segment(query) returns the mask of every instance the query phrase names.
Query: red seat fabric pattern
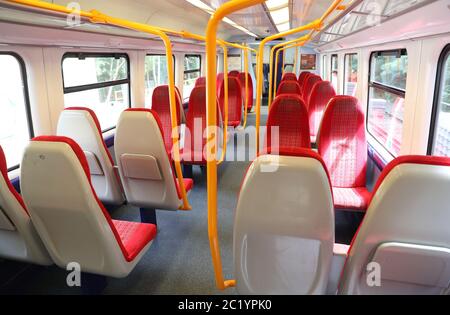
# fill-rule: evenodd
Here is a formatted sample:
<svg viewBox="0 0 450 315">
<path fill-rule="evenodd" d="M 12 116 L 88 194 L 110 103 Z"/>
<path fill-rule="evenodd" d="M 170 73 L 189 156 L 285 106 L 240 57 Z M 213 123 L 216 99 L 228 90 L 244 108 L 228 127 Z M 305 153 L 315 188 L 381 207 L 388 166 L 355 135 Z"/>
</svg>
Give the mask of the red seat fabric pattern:
<svg viewBox="0 0 450 315">
<path fill-rule="evenodd" d="M 189 100 L 188 111 L 186 119 L 186 128 L 182 158 L 184 164 L 206 165 L 206 157 L 204 154 L 207 141 L 205 132 L 207 124 L 206 121 L 206 86 L 200 86 L 194 88 L 191 93 L 191 96 Z M 219 108 L 217 111 L 217 126 L 219 126 L 220 120 Z"/>
<path fill-rule="evenodd" d="M 193 187 L 194 182 L 193 181 L 191 178 L 183 178 L 183 181 L 185 188 L 187 194 Z M 182 198 L 180 186 L 178 181 L 176 181 L 176 187 L 179 200 L 180 199 Z"/>
<path fill-rule="evenodd" d="M 152 99 L 152 108 L 158 115 L 163 131 L 163 138 L 167 151 L 170 152 L 172 148 L 173 144 L 172 139 L 172 127 L 179 127 L 181 123 L 180 109 L 181 107 L 181 100 L 178 93 L 176 96 L 177 120 L 177 126 L 172 126 L 170 108 L 169 88 L 168 85 L 163 85 L 155 88 L 153 92 Z"/>
<path fill-rule="evenodd" d="M 251 75 L 247 72 L 248 82 L 248 96 L 247 94 L 248 102 L 247 111 L 251 111 L 251 110 L 253 106 L 253 83 Z M 245 80 L 246 74 L 245 72 L 241 72 L 238 77 L 239 81 L 241 85 L 241 94 L 244 101 L 244 107 L 245 105 L 245 95 L 246 97 L 245 88 Z"/>
<path fill-rule="evenodd" d="M 345 188 L 333 187 L 334 204 L 336 208 L 341 209 L 363 210 L 367 208 L 370 202 L 372 194 L 364 187 L 350 188 Z"/>
<path fill-rule="evenodd" d="M 235 70 L 231 71 L 230 71 L 228 75 L 230 77 L 238 77 L 240 73 L 239 71 Z"/>
<path fill-rule="evenodd" d="M 24 202 L 21 196 L 16 190 L 9 179 L 6 158 L 4 152 L 1 146 L 0 147 L 0 172 L 6 184 L 6 185 L 11 193 L 22 207 L 27 214 L 28 214 L 28 212 Z"/>
<path fill-rule="evenodd" d="M 309 119 L 310 130 L 311 138 L 311 142 L 315 142 L 316 137 L 321 123 L 324 111 L 327 105 L 332 98 L 336 96 L 335 90 L 329 81 L 318 81 L 314 86 L 309 100 L 309 104 L 307 104 Z"/>
<path fill-rule="evenodd" d="M 236 127 L 240 125 L 242 117 L 243 99 L 241 93 L 242 90 L 239 81 L 236 77 L 229 77 L 228 80 L 228 126 Z M 225 85 L 223 81 L 219 90 L 219 106 L 221 111 L 225 116 L 224 107 L 224 101 L 225 91 L 224 87 Z"/>
<path fill-rule="evenodd" d="M 302 90 L 302 96 L 305 103 L 305 104 L 309 104 L 309 99 L 313 88 L 316 83 L 322 81 L 322 80 L 319 76 L 315 75 L 309 75 L 304 83 Z"/>
<path fill-rule="evenodd" d="M 311 148 L 310 141 L 309 127 L 306 107 L 299 95 L 281 95 L 276 97 L 270 109 L 267 122 L 267 127 L 265 145 L 265 150 L 270 147 L 274 150 L 281 147 L 304 148 Z M 272 127 L 278 127 L 278 144 L 277 144 L 275 131 L 277 130 Z"/>
<path fill-rule="evenodd" d="M 58 136 L 41 136 L 32 139 L 32 141 L 55 142 L 67 143 L 77 157 L 90 184 L 92 193 L 110 228 L 127 262 L 131 262 L 145 246 L 149 242 L 156 236 L 156 226 L 152 224 L 138 223 L 134 223 L 140 227 L 133 227 L 134 232 L 124 238 L 128 244 L 128 249 L 108 212 L 98 198 L 92 185 L 91 180 L 89 167 L 84 153 L 77 143 L 70 138 Z"/>
<path fill-rule="evenodd" d="M 357 99 L 350 96 L 335 96 L 329 103 L 323 116 L 322 122 L 317 141 L 319 154 L 322 156 L 328 168 L 330 174 L 333 187 L 353 189 L 354 188 L 365 188 L 366 180 L 367 146 L 365 129 L 364 114 Z M 355 209 L 365 210 L 368 204 L 362 205 L 361 200 L 367 200 L 364 190 L 353 190 L 353 193 L 344 193 L 340 191 L 340 195 L 345 196 L 345 207 Z M 351 198 L 352 195 L 359 195 L 358 197 Z M 360 195 L 361 191 L 364 195 Z"/>
<path fill-rule="evenodd" d="M 111 220 L 114 226 L 118 233 L 126 252 L 126 256 L 125 257 L 127 261 L 131 261 L 135 259 L 145 246 L 156 237 L 157 229 L 155 225 L 153 224 L 142 223 L 125 221 L 115 220 Z"/>
<path fill-rule="evenodd" d="M 283 76 L 281 81 L 297 81 L 297 76 L 293 73 L 285 73 Z"/>
<path fill-rule="evenodd" d="M 282 81 L 279 86 L 277 91 L 277 95 L 288 94 L 293 94 L 301 96 L 301 92 L 300 85 L 296 82 L 298 81 Z"/>
<path fill-rule="evenodd" d="M 303 86 L 308 76 L 312 74 L 311 73 L 307 71 L 303 71 L 305 72 L 301 72 L 298 79 L 298 82 L 301 88 L 303 88 Z"/>
</svg>

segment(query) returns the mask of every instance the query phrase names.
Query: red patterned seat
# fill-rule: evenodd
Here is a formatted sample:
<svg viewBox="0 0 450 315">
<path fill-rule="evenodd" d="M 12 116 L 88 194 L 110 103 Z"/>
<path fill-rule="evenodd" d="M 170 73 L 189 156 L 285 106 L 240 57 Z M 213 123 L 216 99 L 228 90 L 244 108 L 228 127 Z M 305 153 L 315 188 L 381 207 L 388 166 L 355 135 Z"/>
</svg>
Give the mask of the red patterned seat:
<svg viewBox="0 0 450 315">
<path fill-rule="evenodd" d="M 277 96 L 284 94 L 292 94 L 296 95 L 301 96 L 301 90 L 300 85 L 296 82 L 298 81 L 282 81 L 279 86 L 277 92 Z"/>
<path fill-rule="evenodd" d="M 309 127 L 306 107 L 299 95 L 289 95 L 285 94 L 276 97 L 270 109 L 267 122 L 267 127 L 265 145 L 265 150 L 270 147 L 274 149 L 282 147 L 301 148 L 311 148 L 310 141 Z M 274 127 L 278 127 L 278 138 L 277 136 Z"/>
<path fill-rule="evenodd" d="M 313 88 L 316 83 L 322 81 L 321 77 L 313 74 L 310 74 L 305 80 L 301 93 L 301 94 L 306 105 L 310 104 L 309 103 L 309 99 Z"/>
<path fill-rule="evenodd" d="M 293 73 L 285 73 L 282 78 L 282 81 L 297 81 L 297 76 Z"/>
<path fill-rule="evenodd" d="M 316 138 L 322 119 L 324 111 L 327 105 L 332 98 L 336 96 L 335 90 L 329 81 L 318 81 L 314 86 L 309 100 L 309 104 L 307 104 L 309 118 L 309 122 L 311 138 L 311 142 L 314 143 L 316 142 Z"/>
<path fill-rule="evenodd" d="M 207 142 L 205 131 L 207 126 L 206 119 L 206 86 L 200 86 L 193 89 L 189 101 L 184 142 L 184 146 L 182 154 L 182 162 L 185 164 L 206 165 L 205 147 Z M 217 126 L 220 126 L 220 113 L 218 108 L 217 113 Z"/>
<path fill-rule="evenodd" d="M 196 80 L 195 85 L 195 87 L 203 85 L 206 85 L 206 77 L 200 77 Z"/>
<path fill-rule="evenodd" d="M 365 128 L 364 114 L 357 99 L 350 96 L 336 96 L 329 103 L 324 113 L 321 127 L 317 141 L 319 154 L 323 157 L 329 171 L 335 197 L 335 207 L 341 209 L 366 210 L 370 199 L 370 194 L 365 187 L 366 181 L 367 146 Z"/>
<path fill-rule="evenodd" d="M 170 104 L 169 93 L 169 89 L 168 85 L 162 85 L 155 88 L 153 92 L 152 99 L 152 109 L 157 113 L 162 126 L 164 143 L 168 152 L 170 152 L 173 144 L 172 139 L 172 129 L 173 129 L 171 121 Z M 178 89 L 176 89 L 176 96 L 177 118 L 177 126 L 174 127 L 179 127 L 182 121 L 182 116 L 181 118 L 182 111 L 179 110 L 182 108 L 181 98 Z"/>
<path fill-rule="evenodd" d="M 304 71 L 300 73 L 298 80 L 298 82 L 301 88 L 303 88 L 303 86 L 308 76 L 312 74 L 308 71 Z"/>
<path fill-rule="evenodd" d="M 231 71 L 230 71 L 228 75 L 230 77 L 238 77 L 240 73 L 239 71 L 235 70 Z"/>
<path fill-rule="evenodd" d="M 243 102 L 243 98 L 241 94 L 241 86 L 237 77 L 229 77 L 228 80 L 228 126 L 236 127 L 240 125 L 242 116 Z M 225 91 L 224 87 L 225 85 L 223 80 L 220 86 L 218 96 L 220 109 L 224 116 L 225 115 L 224 108 L 224 101 Z"/>
<path fill-rule="evenodd" d="M 251 75 L 248 73 L 247 72 L 248 82 L 248 93 L 247 98 L 248 96 L 248 104 L 247 111 L 250 112 L 253 106 L 253 83 Z M 241 72 L 238 77 L 241 85 L 242 91 L 242 93 L 241 93 L 244 100 L 244 107 L 245 105 L 245 94 L 246 96 L 245 89 L 245 80 L 246 74 L 245 72 Z"/>
</svg>

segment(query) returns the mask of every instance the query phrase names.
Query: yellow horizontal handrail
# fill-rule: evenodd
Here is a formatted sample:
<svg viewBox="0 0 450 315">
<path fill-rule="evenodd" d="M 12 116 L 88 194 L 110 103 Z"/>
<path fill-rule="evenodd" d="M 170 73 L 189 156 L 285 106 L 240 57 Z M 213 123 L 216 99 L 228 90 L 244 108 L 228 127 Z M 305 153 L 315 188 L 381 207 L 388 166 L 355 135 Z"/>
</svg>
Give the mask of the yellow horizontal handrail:
<svg viewBox="0 0 450 315">
<path fill-rule="evenodd" d="M 37 0 L 6 0 L 9 2 L 24 5 L 30 7 L 68 14 L 77 14 L 81 17 L 88 19 L 93 23 L 113 25 L 146 33 L 159 36 L 165 45 L 166 56 L 172 56 L 172 51 L 170 38 L 164 32 L 157 28 L 144 24 L 134 22 L 119 18 L 112 17 L 95 10 L 89 12 L 67 8 L 63 6 L 49 3 Z M 192 210 L 187 197 L 186 187 L 184 183 L 180 160 L 178 128 L 172 128 L 172 136 L 173 145 L 172 149 L 174 164 L 179 186 L 181 190 L 181 194 L 183 203 L 179 210 Z M 171 119 L 172 126 L 178 126 L 174 78 L 171 74 L 174 68 L 172 58 L 167 58 L 167 69 L 169 81 L 169 95 Z"/>
</svg>

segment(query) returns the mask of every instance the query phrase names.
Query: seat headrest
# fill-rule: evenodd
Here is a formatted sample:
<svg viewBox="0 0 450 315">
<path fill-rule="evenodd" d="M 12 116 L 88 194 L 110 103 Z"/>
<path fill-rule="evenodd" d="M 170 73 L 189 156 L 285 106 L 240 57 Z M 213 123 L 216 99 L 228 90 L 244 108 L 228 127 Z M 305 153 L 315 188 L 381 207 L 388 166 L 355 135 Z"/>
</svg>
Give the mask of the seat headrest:
<svg viewBox="0 0 450 315">
<path fill-rule="evenodd" d="M 67 137 L 61 136 L 39 136 L 34 138 L 30 141 L 37 142 L 45 142 L 64 143 L 70 146 L 70 147 L 75 154 L 79 161 L 85 173 L 85 174 L 89 180 L 91 179 L 89 166 L 85 155 L 83 151 L 79 145 L 72 139 Z"/>
<path fill-rule="evenodd" d="M 271 155 L 275 154 L 279 156 L 300 157 L 305 158 L 309 158 L 317 160 L 321 164 L 327 175 L 330 186 L 332 186 L 331 182 L 331 178 L 327 167 L 324 161 L 320 155 L 316 152 L 311 149 L 305 148 L 293 147 L 281 146 L 274 149 L 267 147 L 264 152 L 260 152 L 258 156 L 267 155 Z"/>
<path fill-rule="evenodd" d="M 146 108 L 129 108 L 124 111 L 126 112 L 131 112 L 149 114 L 155 119 L 157 123 L 162 136 L 164 137 L 164 133 L 163 131 L 162 124 L 158 115 L 156 111 L 152 109 Z"/>
<path fill-rule="evenodd" d="M 398 157 L 393 160 L 384 168 L 377 181 L 372 193 L 372 199 L 383 182 L 390 173 L 390 172 L 394 170 L 397 166 L 405 164 L 413 164 L 435 166 L 445 166 L 450 167 L 450 158 L 448 157 L 429 156 L 419 155 L 407 155 Z"/>
<path fill-rule="evenodd" d="M 102 132 L 100 124 L 98 119 L 95 113 L 92 109 L 85 107 L 67 107 L 69 108 L 65 108 L 64 111 L 84 111 L 88 113 L 92 117 L 100 135 L 102 134 Z"/>
</svg>

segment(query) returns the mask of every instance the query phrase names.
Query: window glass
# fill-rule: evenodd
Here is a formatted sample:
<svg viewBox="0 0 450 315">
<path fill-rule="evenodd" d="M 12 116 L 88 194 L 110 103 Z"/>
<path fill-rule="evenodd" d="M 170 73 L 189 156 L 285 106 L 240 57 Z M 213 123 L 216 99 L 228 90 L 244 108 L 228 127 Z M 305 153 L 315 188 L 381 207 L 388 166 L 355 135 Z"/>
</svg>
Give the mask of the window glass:
<svg viewBox="0 0 450 315">
<path fill-rule="evenodd" d="M 432 149 L 432 153 L 433 155 L 450 157 L 450 44 L 444 51 L 440 78 L 438 99 L 436 99 L 437 105 L 436 118 L 435 122 Z"/>
<path fill-rule="evenodd" d="M 338 85 L 337 87 L 338 81 L 338 55 L 332 55 L 331 58 L 331 65 L 330 74 L 331 82 L 336 92 L 338 91 Z"/>
<path fill-rule="evenodd" d="M 323 55 L 322 60 L 322 79 L 325 80 L 326 78 L 326 55 Z"/>
<path fill-rule="evenodd" d="M 184 76 L 183 93 L 183 97 L 184 101 L 188 99 L 193 88 L 194 88 L 196 80 L 201 76 L 201 59 L 200 55 L 185 55 L 184 62 Z"/>
<path fill-rule="evenodd" d="M 344 90 L 344 94 L 346 95 L 355 96 L 357 87 L 358 67 L 358 59 L 357 54 L 346 54 L 345 57 L 345 71 Z"/>
<path fill-rule="evenodd" d="M 151 107 L 151 103 L 152 99 L 153 91 L 156 87 L 162 85 L 166 85 L 169 83 L 168 81 L 167 62 L 166 55 L 156 55 L 152 54 L 146 56 L 145 61 L 145 107 Z M 173 55 L 174 73 L 175 75 L 175 58 Z"/>
<path fill-rule="evenodd" d="M 129 107 L 130 103 L 130 90 L 129 67 L 128 57 L 122 54 L 118 55 L 88 54 L 79 53 L 75 54 L 66 54 L 63 59 L 64 99 L 65 107 L 80 106 L 87 107 L 93 110 L 96 114 L 99 120 L 102 131 L 106 131 L 114 128 L 122 111 Z"/>
<path fill-rule="evenodd" d="M 0 54 L 0 68 L 3 74 L 0 77 L 0 144 L 5 154 L 8 169 L 13 169 L 18 167 L 21 161 L 24 149 L 33 135 L 31 123 L 29 120 L 29 105 L 27 95 L 26 79 L 24 74 L 25 70 L 23 65 L 17 57 L 11 54 Z"/>
<path fill-rule="evenodd" d="M 402 139 L 403 129 L 404 105 L 406 82 L 408 59 L 406 50 L 396 50 L 398 51 L 378 52 L 371 53 L 371 70 L 369 86 L 368 125 L 368 132 L 394 156 L 398 156 L 400 152 Z"/>
<path fill-rule="evenodd" d="M 241 56 L 239 55 L 231 55 L 229 56 L 228 57 L 228 71 L 242 71 L 242 65 Z"/>
</svg>

